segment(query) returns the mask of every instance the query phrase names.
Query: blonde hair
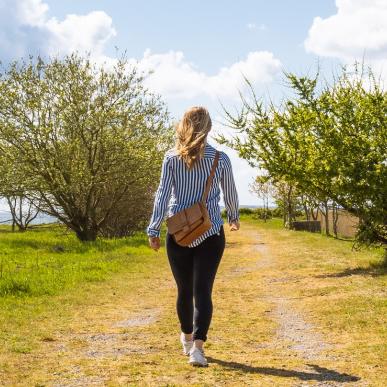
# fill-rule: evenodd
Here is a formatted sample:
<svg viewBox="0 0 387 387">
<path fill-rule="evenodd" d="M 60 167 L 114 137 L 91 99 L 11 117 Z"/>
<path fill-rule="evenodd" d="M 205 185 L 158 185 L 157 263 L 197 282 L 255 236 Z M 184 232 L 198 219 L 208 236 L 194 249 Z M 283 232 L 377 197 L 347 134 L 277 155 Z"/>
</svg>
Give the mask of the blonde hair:
<svg viewBox="0 0 387 387">
<path fill-rule="evenodd" d="M 199 106 L 193 106 L 185 112 L 182 119 L 175 125 L 176 133 L 176 142 L 175 147 L 179 156 L 183 159 L 189 169 L 192 169 L 203 155 L 207 136 L 212 126 L 212 122 L 208 111 L 205 107 Z"/>
</svg>

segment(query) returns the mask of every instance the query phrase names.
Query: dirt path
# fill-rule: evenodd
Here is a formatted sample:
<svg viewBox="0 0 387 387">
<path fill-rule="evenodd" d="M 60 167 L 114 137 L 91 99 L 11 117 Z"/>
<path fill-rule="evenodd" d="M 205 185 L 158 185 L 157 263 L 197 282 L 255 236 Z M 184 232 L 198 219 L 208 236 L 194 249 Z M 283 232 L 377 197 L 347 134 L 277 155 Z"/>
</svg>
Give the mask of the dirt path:
<svg viewBox="0 0 387 387">
<path fill-rule="evenodd" d="M 259 252 L 259 258 L 250 264 L 236 269 L 230 275 L 239 276 L 248 273 L 255 273 L 260 270 L 264 285 L 261 297 L 271 307 L 264 311 L 277 324 L 276 334 L 267 346 L 275 349 L 280 352 L 294 352 L 293 355 L 305 362 L 305 366 L 289 373 L 278 370 L 278 375 L 298 376 L 303 382 L 295 382 L 294 386 L 305 386 L 309 385 L 326 386 L 339 386 L 345 383 L 364 386 L 369 385 L 363 381 L 359 383 L 360 378 L 309 363 L 323 361 L 335 362 L 336 358 L 330 352 L 333 347 L 312 323 L 308 322 L 302 312 L 297 306 L 298 298 L 287 295 L 286 283 L 298 281 L 297 277 L 293 277 L 278 268 L 275 256 L 271 253 L 270 248 L 263 235 L 253 231 L 246 231 L 254 242 L 250 248 Z"/>
<path fill-rule="evenodd" d="M 199 386 L 344 386 L 367 386 L 367 382 L 336 367 L 335 345 L 308 318 L 308 311 L 302 309 L 303 303 L 289 291 L 288 284 L 296 285 L 300 277 L 283 269 L 270 246 L 276 241 L 248 224 L 243 224 L 239 234 L 226 231 L 227 247 L 214 287 L 214 315 L 205 352 L 211 365 L 206 369 L 192 369 L 182 354 L 178 340 L 179 329 L 175 312 L 175 286 L 163 251 L 159 252 L 154 264 L 159 268 L 136 282 L 127 275 L 117 276 L 113 282 L 96 285 L 84 300 L 76 305 L 69 319 L 54 328 L 44 341 L 40 350 L 29 355 L 27 361 L 16 371 L 26 376 L 27 385 L 44 386 L 168 386 L 194 385 Z"/>
<path fill-rule="evenodd" d="M 309 322 L 306 321 L 301 311 L 296 309 L 297 298 L 292 298 L 286 295 L 283 284 L 293 281 L 297 282 L 297 277 L 291 277 L 285 272 L 265 277 L 266 291 L 265 298 L 272 306 L 270 313 L 273 318 L 278 324 L 276 345 L 282 347 L 285 345 L 292 350 L 297 352 L 298 356 L 306 360 L 320 360 L 324 359 L 335 360 L 328 352 L 333 347 L 326 342 L 326 338 Z M 276 260 L 263 241 L 256 246 L 262 257 L 260 267 L 274 269 L 276 266 Z"/>
<path fill-rule="evenodd" d="M 328 342 L 329 338 L 324 336 L 311 322 L 308 322 L 302 311 L 297 306 L 299 298 L 286 296 L 286 289 L 285 284 L 291 282 L 297 282 L 299 278 L 290 276 L 285 272 L 278 272 L 265 277 L 266 291 L 265 298 L 272 306 L 270 312 L 270 316 L 277 322 L 276 339 L 272 343 L 278 348 L 291 350 L 297 354 L 297 357 L 305 361 L 305 367 L 300 371 L 305 374 L 300 378 L 315 380 L 318 386 L 339 386 L 346 382 L 351 382 L 354 386 L 360 378 L 353 376 L 344 374 L 309 363 L 323 361 L 329 361 L 333 363 L 337 359 L 331 352 L 333 346 Z M 276 259 L 270 251 L 266 243 L 262 241 L 255 247 L 260 251 L 262 258 L 259 262 L 261 268 L 271 268 L 272 270 L 276 268 Z M 310 385 L 308 381 L 294 384 L 300 386 Z M 364 386 L 367 384 L 362 382 L 358 384 Z"/>
</svg>

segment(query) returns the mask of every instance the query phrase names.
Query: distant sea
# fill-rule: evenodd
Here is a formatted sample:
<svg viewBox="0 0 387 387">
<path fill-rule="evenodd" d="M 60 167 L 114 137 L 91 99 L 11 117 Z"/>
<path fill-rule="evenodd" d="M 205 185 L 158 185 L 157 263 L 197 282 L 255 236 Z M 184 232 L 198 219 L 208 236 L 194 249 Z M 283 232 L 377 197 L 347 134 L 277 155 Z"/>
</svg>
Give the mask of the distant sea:
<svg viewBox="0 0 387 387">
<path fill-rule="evenodd" d="M 46 214 L 38 214 L 38 216 L 30 223 L 33 224 L 39 224 L 56 222 L 57 220 L 56 218 Z M 9 211 L 1 210 L 0 211 L 0 224 L 12 224 L 12 219 L 11 215 Z"/>
<path fill-rule="evenodd" d="M 46 214 L 39 214 L 32 222 L 32 224 L 38 224 L 56 222 L 57 220 L 56 218 Z M 4 210 L 0 210 L 0 224 L 11 224 L 12 222 L 11 216 L 9 211 Z M 259 208 L 263 206 L 255 205 L 240 205 L 240 208 Z M 220 208 L 223 210 L 225 207 L 221 205 Z M 269 206 L 270 208 L 274 208 L 274 206 Z"/>
</svg>

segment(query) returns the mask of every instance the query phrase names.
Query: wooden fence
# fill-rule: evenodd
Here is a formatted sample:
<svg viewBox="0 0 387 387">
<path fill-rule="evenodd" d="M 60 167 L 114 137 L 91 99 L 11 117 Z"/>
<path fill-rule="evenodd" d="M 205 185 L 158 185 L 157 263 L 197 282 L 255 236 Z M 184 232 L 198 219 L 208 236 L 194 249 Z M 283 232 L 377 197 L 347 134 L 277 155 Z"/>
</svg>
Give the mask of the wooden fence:
<svg viewBox="0 0 387 387">
<path fill-rule="evenodd" d="M 338 210 L 338 214 L 337 229 L 339 236 L 348 237 L 350 238 L 355 236 L 357 229 L 359 219 L 351 214 L 344 210 Z M 329 230 L 333 235 L 333 211 L 329 210 L 328 216 Z M 318 220 L 321 221 L 321 229 L 325 231 L 325 217 L 319 212 L 318 216 Z"/>
</svg>

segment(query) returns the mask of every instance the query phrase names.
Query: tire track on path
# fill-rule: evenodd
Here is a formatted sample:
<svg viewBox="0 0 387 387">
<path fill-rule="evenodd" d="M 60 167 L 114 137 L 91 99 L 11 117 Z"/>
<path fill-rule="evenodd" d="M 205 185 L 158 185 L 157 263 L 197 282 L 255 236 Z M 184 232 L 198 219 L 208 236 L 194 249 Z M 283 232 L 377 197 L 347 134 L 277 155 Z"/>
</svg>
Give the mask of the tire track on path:
<svg viewBox="0 0 387 387">
<path fill-rule="evenodd" d="M 359 378 L 310 363 L 323 362 L 335 362 L 336 358 L 330 352 L 334 347 L 324 335 L 309 321 L 305 315 L 296 305 L 298 299 L 286 293 L 286 283 L 290 281 L 298 281 L 298 278 L 278 269 L 276 258 L 271 252 L 269 245 L 265 241 L 264 234 L 259 234 L 255 231 L 248 231 L 255 243 L 252 243 L 251 250 L 259 252 L 260 258 L 252 264 L 239 270 L 234 271 L 231 275 L 235 276 L 262 270 L 267 271 L 261 277 L 265 284 L 263 298 L 271 307 L 266 311 L 277 324 L 276 335 L 271 345 L 284 353 L 293 352 L 306 364 L 300 371 L 300 380 L 304 377 L 307 381 L 296 382 L 295 386 L 307 386 L 311 385 L 324 386 L 339 386 L 350 382 L 352 386 L 368 386 L 364 381 L 357 383 Z"/>
</svg>

